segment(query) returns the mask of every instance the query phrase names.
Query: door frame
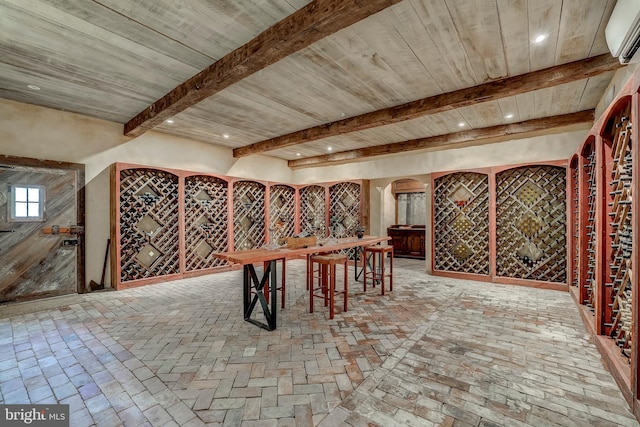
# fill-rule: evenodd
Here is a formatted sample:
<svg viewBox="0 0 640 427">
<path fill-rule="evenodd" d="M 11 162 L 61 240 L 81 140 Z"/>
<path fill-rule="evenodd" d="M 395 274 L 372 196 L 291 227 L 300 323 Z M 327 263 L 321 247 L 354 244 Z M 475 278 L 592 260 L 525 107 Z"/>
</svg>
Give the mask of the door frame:
<svg viewBox="0 0 640 427">
<path fill-rule="evenodd" d="M 76 281 L 78 294 L 85 293 L 86 288 L 85 271 L 85 238 L 86 234 L 85 223 L 85 165 L 83 164 L 50 160 L 43 160 L 39 159 L 6 155 L 0 155 L 0 166 L 4 165 L 9 166 L 35 167 L 45 169 L 54 169 L 74 171 L 76 175 L 77 187 L 76 201 L 77 225 L 80 231 L 78 235 L 79 241 L 77 257 L 76 270 L 77 274 Z"/>
</svg>

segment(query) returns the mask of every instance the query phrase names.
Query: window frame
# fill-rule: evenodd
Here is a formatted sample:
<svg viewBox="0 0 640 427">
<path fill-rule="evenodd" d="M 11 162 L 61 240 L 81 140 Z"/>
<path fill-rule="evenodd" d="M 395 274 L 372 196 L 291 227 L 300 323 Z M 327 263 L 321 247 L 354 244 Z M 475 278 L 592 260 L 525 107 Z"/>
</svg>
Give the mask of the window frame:
<svg viewBox="0 0 640 427">
<path fill-rule="evenodd" d="M 45 215 L 46 187 L 42 185 L 30 184 L 10 184 L 10 203 L 8 204 L 9 214 L 8 215 L 10 222 L 45 222 Z M 38 214 L 37 216 L 16 216 L 16 209 L 17 203 L 27 203 L 27 215 L 29 214 L 29 205 L 37 203 Z M 26 201 L 16 201 L 16 193 L 17 189 L 25 189 L 27 193 L 27 197 Z M 29 189 L 39 189 L 39 197 L 37 202 L 31 201 L 29 199 Z"/>
<path fill-rule="evenodd" d="M 401 195 L 411 199 L 413 195 L 421 195 L 425 197 L 425 204 L 426 202 L 426 191 L 406 191 L 404 192 L 399 192 L 395 194 L 395 206 L 396 204 L 395 220 L 397 225 L 409 226 L 426 225 L 422 223 L 404 224 L 400 222 L 399 213 L 399 208 Z M 427 213 L 425 208 L 425 222 L 427 218 Z M 409 203 L 406 207 L 408 208 Z"/>
</svg>

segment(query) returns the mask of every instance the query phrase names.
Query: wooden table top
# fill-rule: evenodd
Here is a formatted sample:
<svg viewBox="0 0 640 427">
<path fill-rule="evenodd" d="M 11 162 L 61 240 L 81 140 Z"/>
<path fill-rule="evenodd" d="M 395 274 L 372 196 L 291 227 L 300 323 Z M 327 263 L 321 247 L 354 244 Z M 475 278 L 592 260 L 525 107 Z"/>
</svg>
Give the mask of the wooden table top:
<svg viewBox="0 0 640 427">
<path fill-rule="evenodd" d="M 363 238 L 351 237 L 339 239 L 333 244 L 320 244 L 303 248 L 292 249 L 284 248 L 280 248 L 273 250 L 264 249 L 264 248 L 231 252 L 214 253 L 214 257 L 228 261 L 237 264 L 245 265 L 281 259 L 294 258 L 304 255 L 323 252 L 329 252 L 361 246 L 368 246 L 391 240 L 391 238 L 386 236 L 382 237 L 374 236 L 364 236 Z"/>
</svg>

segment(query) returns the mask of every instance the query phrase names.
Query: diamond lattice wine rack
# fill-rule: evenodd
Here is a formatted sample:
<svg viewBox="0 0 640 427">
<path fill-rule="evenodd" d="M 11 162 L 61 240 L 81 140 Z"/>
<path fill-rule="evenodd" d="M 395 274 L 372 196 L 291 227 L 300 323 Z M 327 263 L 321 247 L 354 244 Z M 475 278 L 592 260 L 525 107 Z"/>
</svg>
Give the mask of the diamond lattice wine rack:
<svg viewBox="0 0 640 427">
<path fill-rule="evenodd" d="M 471 273 L 484 275 L 489 274 L 490 263 L 489 256 L 489 208 L 488 175 L 479 173 L 467 172 L 449 174 L 435 179 L 434 192 L 434 247 L 436 255 L 434 259 L 434 268 L 438 270 Z"/>
<path fill-rule="evenodd" d="M 356 236 L 357 229 L 361 224 L 361 185 L 351 182 L 343 182 L 329 186 L 329 202 L 331 235 L 336 238 L 352 237 Z M 340 251 L 346 255 L 352 260 L 357 254 L 357 248 Z"/>
<path fill-rule="evenodd" d="M 325 187 L 317 185 L 310 185 L 300 189 L 300 227 L 302 232 L 307 232 L 320 238 L 327 237 L 327 220 L 326 216 L 327 212 L 325 193 Z"/>
<path fill-rule="evenodd" d="M 270 213 L 269 223 L 270 223 L 271 242 L 281 245 L 284 244 L 284 238 L 295 236 L 296 224 L 296 188 L 286 185 L 272 185 L 270 188 L 270 203 L 269 207 Z"/>
<path fill-rule="evenodd" d="M 434 274 L 465 278 L 475 277 L 479 279 L 507 283 L 546 287 L 552 289 L 566 289 L 567 268 L 566 253 L 566 161 L 558 161 L 549 163 L 515 167 L 500 167 L 456 172 L 432 174 L 433 206 L 432 258 Z"/>
<path fill-rule="evenodd" d="M 499 276 L 560 283 L 566 283 L 567 270 L 566 249 L 566 168 L 551 166 L 528 166 L 508 170 L 498 173 L 496 177 L 496 271 Z"/>
<path fill-rule="evenodd" d="M 268 235 L 271 242 L 282 244 L 284 239 L 305 230 L 321 238 L 327 237 L 329 215 L 340 219 L 341 227 L 337 227 L 341 235 L 355 235 L 356 226 L 368 227 L 368 181 L 313 184 L 302 188 L 284 183 L 266 183 L 223 176 L 170 169 L 162 169 L 116 162 L 111 168 L 112 190 L 111 198 L 113 255 L 111 259 L 112 287 L 119 289 L 229 270 L 232 266 L 216 258 L 215 253 L 260 248 L 264 246 Z"/>
<path fill-rule="evenodd" d="M 228 183 L 223 179 L 211 176 L 198 175 L 185 178 L 185 252 L 185 261 L 186 271 L 193 271 L 225 265 L 225 263 L 212 255 L 216 252 L 224 252 L 228 250 Z"/>
<path fill-rule="evenodd" d="M 119 205 L 120 237 L 118 244 L 120 248 L 120 266 L 119 282 L 126 282 L 179 273 L 179 241 L 178 176 L 164 171 L 149 169 L 129 169 L 120 171 Z"/>
<path fill-rule="evenodd" d="M 265 244 L 266 229 L 265 228 L 265 185 L 261 183 L 252 181 L 236 181 L 233 185 L 233 201 L 234 207 L 233 211 L 234 233 L 234 250 L 246 250 L 259 248 Z"/>
</svg>

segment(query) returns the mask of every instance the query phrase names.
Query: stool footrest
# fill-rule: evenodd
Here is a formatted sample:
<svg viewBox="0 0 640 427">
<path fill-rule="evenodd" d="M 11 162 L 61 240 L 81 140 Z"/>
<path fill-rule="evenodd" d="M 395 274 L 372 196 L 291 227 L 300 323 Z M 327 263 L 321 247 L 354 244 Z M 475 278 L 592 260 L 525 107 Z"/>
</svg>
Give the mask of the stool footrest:
<svg viewBox="0 0 640 427">
<path fill-rule="evenodd" d="M 314 312 L 314 298 L 323 298 L 325 306 L 329 305 L 329 318 L 334 319 L 334 312 L 335 294 L 344 294 L 344 310 L 346 313 L 348 306 L 348 260 L 346 256 L 342 254 L 320 254 L 307 257 L 307 286 L 309 291 L 310 307 L 310 313 Z M 336 291 L 336 265 L 343 265 L 344 269 L 344 288 L 340 291 Z M 318 279 L 318 285 L 316 285 L 316 279 Z M 318 264 L 317 271 L 315 265 Z"/>
</svg>

